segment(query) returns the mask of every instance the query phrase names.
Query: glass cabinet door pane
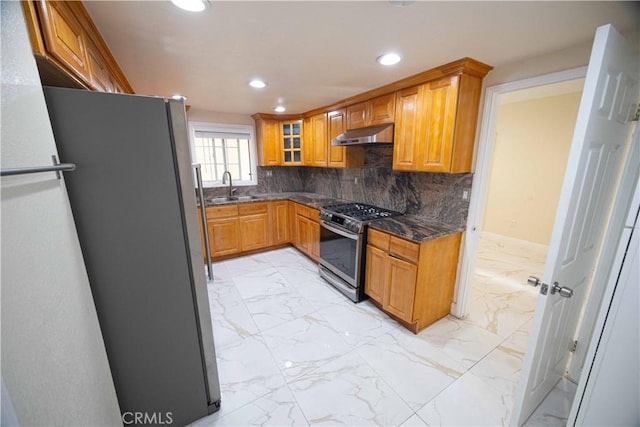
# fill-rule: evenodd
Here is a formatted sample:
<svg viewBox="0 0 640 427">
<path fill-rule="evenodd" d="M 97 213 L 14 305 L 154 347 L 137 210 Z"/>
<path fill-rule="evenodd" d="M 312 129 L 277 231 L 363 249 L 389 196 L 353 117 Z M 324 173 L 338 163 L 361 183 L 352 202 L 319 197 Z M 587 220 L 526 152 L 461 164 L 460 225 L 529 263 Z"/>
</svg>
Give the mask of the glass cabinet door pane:
<svg viewBox="0 0 640 427">
<path fill-rule="evenodd" d="M 291 152 L 285 152 L 284 155 L 284 161 L 287 163 L 291 162 Z"/>
<path fill-rule="evenodd" d="M 294 161 L 296 162 L 300 162 L 301 160 L 301 152 L 299 151 L 294 151 L 293 153 L 294 157 Z"/>
<path fill-rule="evenodd" d="M 283 134 L 286 135 L 291 135 L 291 125 L 289 124 L 283 124 Z"/>
<path fill-rule="evenodd" d="M 300 147 L 300 141 L 301 141 L 299 137 L 294 137 L 293 140 L 293 146 L 295 149 L 299 149 Z"/>
<path fill-rule="evenodd" d="M 300 124 L 298 123 L 294 123 L 292 124 L 293 128 L 293 132 L 292 130 L 293 135 L 300 135 Z"/>
<path fill-rule="evenodd" d="M 284 138 L 284 148 L 287 149 L 291 149 L 291 138 Z"/>
</svg>

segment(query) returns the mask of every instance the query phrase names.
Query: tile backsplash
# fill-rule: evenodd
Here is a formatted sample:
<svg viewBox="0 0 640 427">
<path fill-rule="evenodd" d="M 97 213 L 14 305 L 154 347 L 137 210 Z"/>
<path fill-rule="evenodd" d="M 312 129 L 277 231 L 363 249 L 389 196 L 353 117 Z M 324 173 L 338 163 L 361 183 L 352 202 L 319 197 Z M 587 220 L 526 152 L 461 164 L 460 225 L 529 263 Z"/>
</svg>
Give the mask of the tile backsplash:
<svg viewBox="0 0 640 427">
<path fill-rule="evenodd" d="M 466 189 L 470 195 L 473 174 L 449 174 L 406 172 L 397 172 L 392 170 L 393 146 L 373 146 L 365 148 L 365 160 L 363 168 L 353 169 L 343 169 L 304 167 L 258 167 L 258 186 L 238 187 L 238 194 L 293 192 L 311 192 L 323 194 L 330 197 L 366 203 L 406 213 L 420 216 L 427 220 L 454 226 L 464 226 L 468 216 L 469 200 L 463 200 L 463 193 Z M 210 197 L 226 194 L 226 188 L 205 188 L 205 196 Z"/>
</svg>

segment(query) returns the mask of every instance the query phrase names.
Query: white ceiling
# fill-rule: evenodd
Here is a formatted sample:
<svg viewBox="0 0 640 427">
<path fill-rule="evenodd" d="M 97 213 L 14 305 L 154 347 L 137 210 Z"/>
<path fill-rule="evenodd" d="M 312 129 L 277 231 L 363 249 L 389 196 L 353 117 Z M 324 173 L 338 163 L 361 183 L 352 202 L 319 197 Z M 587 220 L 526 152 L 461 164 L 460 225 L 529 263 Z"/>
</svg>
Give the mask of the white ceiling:
<svg viewBox="0 0 640 427">
<path fill-rule="evenodd" d="M 546 2 L 418 1 L 400 7 L 387 1 L 212 1 L 209 8 L 198 14 L 180 10 L 167 1 L 85 1 L 86 7 L 133 87 L 136 93 L 170 96 L 178 92 L 188 97 L 187 103 L 194 108 L 220 112 L 247 114 L 270 111 L 281 101 L 290 112 L 305 112 L 466 56 L 472 57 L 495 67 L 591 41 L 597 26 L 612 22 L 621 32 L 636 30 L 640 24 L 639 2 L 591 1 Z M 390 49 L 402 54 L 404 61 L 390 68 L 381 68 L 374 59 Z M 262 77 L 269 85 L 258 91 L 246 85 L 253 77 Z"/>
</svg>

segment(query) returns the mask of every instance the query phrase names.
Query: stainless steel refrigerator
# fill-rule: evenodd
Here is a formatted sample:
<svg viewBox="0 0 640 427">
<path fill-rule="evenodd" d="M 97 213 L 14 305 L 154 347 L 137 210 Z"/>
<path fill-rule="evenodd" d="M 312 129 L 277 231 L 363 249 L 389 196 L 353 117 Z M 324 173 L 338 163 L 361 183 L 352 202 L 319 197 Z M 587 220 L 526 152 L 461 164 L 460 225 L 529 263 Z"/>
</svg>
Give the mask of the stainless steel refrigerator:
<svg viewBox="0 0 640 427">
<path fill-rule="evenodd" d="M 136 416 L 153 424 L 183 425 L 216 411 L 220 404 L 220 392 L 198 220 L 184 102 L 155 97 L 103 93 L 80 90 L 45 87 L 44 93 L 61 162 L 76 163 L 76 170 L 65 175 L 65 181 L 124 423 Z M 79 376 L 92 372 L 78 372 Z"/>
</svg>

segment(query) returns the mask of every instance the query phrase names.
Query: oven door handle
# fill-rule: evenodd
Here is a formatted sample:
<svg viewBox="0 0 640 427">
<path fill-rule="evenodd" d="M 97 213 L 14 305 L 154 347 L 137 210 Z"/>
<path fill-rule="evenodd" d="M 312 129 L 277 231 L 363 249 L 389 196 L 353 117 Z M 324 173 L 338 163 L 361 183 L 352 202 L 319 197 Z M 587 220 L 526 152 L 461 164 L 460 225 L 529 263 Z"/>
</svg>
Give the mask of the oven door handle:
<svg viewBox="0 0 640 427">
<path fill-rule="evenodd" d="M 336 227 L 326 221 L 322 220 L 324 221 L 321 221 L 321 225 L 328 230 L 347 238 L 354 240 L 358 240 L 358 234 L 343 230 L 344 229 L 338 228 Z"/>
</svg>

